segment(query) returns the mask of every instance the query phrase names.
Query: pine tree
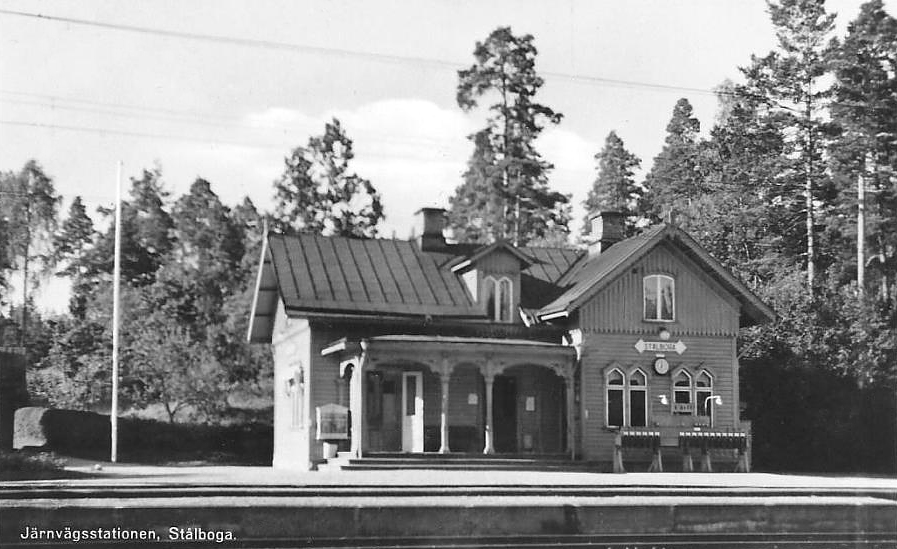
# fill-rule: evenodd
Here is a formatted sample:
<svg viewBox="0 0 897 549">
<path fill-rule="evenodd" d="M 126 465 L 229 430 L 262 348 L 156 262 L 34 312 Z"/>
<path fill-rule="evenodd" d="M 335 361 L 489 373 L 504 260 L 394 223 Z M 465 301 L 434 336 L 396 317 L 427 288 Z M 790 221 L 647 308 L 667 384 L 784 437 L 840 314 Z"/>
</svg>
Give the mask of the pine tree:
<svg viewBox="0 0 897 549">
<path fill-rule="evenodd" d="M 65 267 L 57 272 L 57 276 L 66 276 L 71 279 L 72 287 L 69 305 L 69 311 L 75 318 L 84 319 L 86 312 L 86 306 L 89 292 L 93 286 L 92 281 L 86 276 L 90 271 L 90 266 L 87 262 L 87 255 L 91 249 L 97 237 L 92 219 L 86 214 L 86 209 L 80 196 L 76 196 L 69 208 L 69 212 L 60 229 L 53 237 L 53 245 L 55 260 L 64 263 Z"/>
<path fill-rule="evenodd" d="M 499 213 L 506 206 L 501 198 L 503 180 L 496 153 L 490 141 L 490 134 L 488 130 L 481 130 L 472 136 L 474 151 L 468 163 L 468 169 L 463 175 L 463 183 L 456 189 L 454 194 L 450 199 L 449 216 L 454 238 L 461 242 L 486 243 L 493 239 L 495 234 L 502 234 L 504 229 L 502 217 Z"/>
<path fill-rule="evenodd" d="M 862 245 L 857 241 L 856 269 L 861 293 L 864 285 L 861 276 L 868 261 L 879 274 L 879 296 L 888 299 L 897 273 L 897 180 L 893 177 L 897 170 L 897 155 L 894 148 L 897 143 L 897 62 L 897 20 L 886 13 L 881 0 L 873 0 L 862 5 L 859 16 L 848 26 L 848 34 L 837 50 L 833 63 L 836 80 L 834 88 L 835 100 L 831 107 L 832 120 L 838 131 L 837 139 L 833 145 L 833 167 L 839 182 L 841 213 L 843 218 L 858 217 L 856 231 L 848 225 L 844 230 L 845 236 L 852 237 L 860 233 Z M 853 263 L 852 258 L 846 257 L 845 264 Z M 872 252 L 871 256 L 866 255 L 866 249 Z M 848 244 L 841 249 L 852 249 Z"/>
<path fill-rule="evenodd" d="M 700 129 L 700 122 L 693 114 L 693 108 L 687 98 L 680 98 L 674 108 L 671 119 L 666 128 L 667 134 L 662 151 L 655 157 L 651 170 L 647 175 L 644 184 L 645 189 L 644 200 L 641 206 L 643 213 L 652 220 L 659 220 L 666 211 L 674 210 L 683 214 L 704 191 L 702 184 L 703 179 L 699 171 L 699 162 L 700 150 L 698 136 Z"/>
<path fill-rule="evenodd" d="M 829 70 L 832 45 L 829 39 L 834 27 L 834 14 L 826 14 L 823 0 L 782 0 L 768 3 L 770 16 L 776 31 L 778 49 L 761 58 L 753 57 L 751 65 L 743 70 L 750 93 L 763 98 L 768 102 L 772 115 L 780 120 L 789 139 L 786 154 L 791 161 L 789 166 L 779 179 L 781 190 L 777 197 L 790 206 L 796 217 L 803 217 L 803 253 L 805 258 L 807 286 L 812 294 L 816 280 L 817 261 L 819 253 L 816 235 L 816 226 L 821 212 L 817 212 L 818 202 L 825 197 L 829 184 L 826 177 L 824 155 L 826 130 L 823 110 L 830 91 L 822 84 L 822 78 Z M 799 242 L 799 237 L 792 231 L 786 237 Z M 803 201 L 796 201 L 797 191 L 802 188 Z"/>
<path fill-rule="evenodd" d="M 95 241 L 96 233 L 92 219 L 87 214 L 86 209 L 80 196 L 76 196 L 71 203 L 67 216 L 60 227 L 60 231 L 53 236 L 53 247 L 57 262 L 67 262 L 67 266 L 57 274 L 72 276 L 84 273 L 83 255 Z"/>
<path fill-rule="evenodd" d="M 157 167 L 152 170 L 144 170 L 140 178 L 132 178 L 129 200 L 122 200 L 122 237 L 121 272 L 124 280 L 134 285 L 149 284 L 155 280 L 156 272 L 165 263 L 167 254 L 173 249 L 173 221 L 166 207 L 166 200 L 169 195 L 161 178 L 161 169 Z M 110 223 L 109 229 L 99 237 L 97 243 L 89 253 L 88 262 L 91 266 L 91 275 L 103 273 L 112 274 L 113 268 L 115 231 L 114 224 Z M 111 219 L 115 210 L 101 207 L 100 212 Z"/>
<path fill-rule="evenodd" d="M 306 147 L 297 147 L 285 160 L 285 172 L 275 183 L 275 204 L 274 223 L 279 230 L 287 232 L 309 232 L 322 234 L 370 238 L 376 236 L 378 224 L 384 217 L 380 195 L 370 181 L 349 172 L 349 163 L 354 157 L 352 140 L 348 138 L 339 121 L 334 118 L 332 122 L 325 125 L 324 135 L 310 138 Z"/>
<path fill-rule="evenodd" d="M 61 198 L 56 192 L 53 182 L 36 160 L 29 160 L 19 173 L 0 174 L 0 219 L 4 219 L 2 240 L 6 246 L 2 259 L 11 267 L 22 269 L 22 317 L 19 343 L 23 345 L 27 337 L 26 330 L 29 325 L 27 317 L 31 302 L 28 289 L 37 284 L 34 274 L 40 270 L 46 270 L 52 266 L 54 257 L 51 251 L 51 236 L 58 221 L 58 208 Z"/>
<path fill-rule="evenodd" d="M 584 203 L 586 214 L 583 227 L 583 235 L 589 232 L 589 218 L 591 214 L 605 210 L 619 211 L 624 214 L 630 233 L 635 228 L 637 207 L 644 190 L 635 182 L 634 175 L 640 164 L 640 159 L 625 148 L 623 140 L 617 135 L 615 131 L 611 131 L 606 138 L 604 148 L 594 156 L 598 163 L 598 175 Z"/>
<path fill-rule="evenodd" d="M 227 277 L 233 275 L 243 256 L 244 250 L 240 232 L 231 219 L 230 209 L 226 207 L 212 190 L 210 182 L 198 177 L 191 186 L 189 192 L 178 199 L 173 206 L 171 217 L 173 221 L 174 237 L 180 249 L 181 260 L 195 266 L 197 270 L 207 276 L 212 272 L 221 274 Z"/>
<path fill-rule="evenodd" d="M 780 238 L 790 221 L 790 211 L 780 206 L 774 198 L 779 189 L 773 183 L 783 164 L 784 137 L 775 119 L 764 115 L 765 105 L 742 88 L 728 83 L 717 89 L 720 106 L 716 124 L 711 130 L 709 140 L 703 144 L 701 158 L 704 194 L 693 203 L 682 225 L 731 271 L 739 275 L 755 288 L 770 282 L 781 274 L 794 271 L 793 257 Z"/>
<path fill-rule="evenodd" d="M 553 233 L 566 233 L 569 216 L 568 197 L 549 188 L 547 175 L 552 168 L 535 149 L 535 140 L 547 124 L 559 124 L 562 115 L 535 101 L 535 95 L 545 82 L 535 71 L 536 49 L 531 35 L 515 36 L 509 27 L 499 27 L 483 42 L 477 42 L 474 54 L 476 61 L 469 69 L 459 71 L 457 102 L 464 111 L 471 111 L 486 96 L 495 97 L 496 102 L 488 106 L 489 115 L 486 128 L 470 137 L 475 146 L 463 184 L 457 189 L 449 216 L 449 225 L 459 234 L 468 230 L 470 220 L 479 220 L 480 227 L 471 234 L 480 240 L 508 239 L 518 244 L 548 237 Z"/>
</svg>

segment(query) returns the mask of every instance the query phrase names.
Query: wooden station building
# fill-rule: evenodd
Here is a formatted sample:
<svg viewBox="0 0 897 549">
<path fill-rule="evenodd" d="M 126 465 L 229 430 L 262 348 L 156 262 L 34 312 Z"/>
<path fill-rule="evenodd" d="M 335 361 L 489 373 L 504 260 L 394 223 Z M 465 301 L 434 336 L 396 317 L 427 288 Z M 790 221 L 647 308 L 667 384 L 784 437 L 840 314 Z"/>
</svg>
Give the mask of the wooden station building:
<svg viewBox="0 0 897 549">
<path fill-rule="evenodd" d="M 624 240 L 621 214 L 607 211 L 592 217 L 592 242 L 587 250 L 515 247 L 504 241 L 485 245 L 446 242 L 443 209 L 421 209 L 416 240 L 356 239 L 310 235 L 287 236 L 269 233 L 265 238 L 249 329 L 250 342 L 272 344 L 275 369 L 273 466 L 309 470 L 324 460 L 322 440 L 334 425 L 322 425 L 321 410 L 348 409 L 341 450 L 356 458 L 403 453 L 420 457 L 449 453 L 561 456 L 588 462 L 612 463 L 621 433 L 654 435 L 668 447 L 690 432 L 744 433 L 739 407 L 736 335 L 740 327 L 770 321 L 775 313 L 678 226 L 662 223 Z"/>
</svg>

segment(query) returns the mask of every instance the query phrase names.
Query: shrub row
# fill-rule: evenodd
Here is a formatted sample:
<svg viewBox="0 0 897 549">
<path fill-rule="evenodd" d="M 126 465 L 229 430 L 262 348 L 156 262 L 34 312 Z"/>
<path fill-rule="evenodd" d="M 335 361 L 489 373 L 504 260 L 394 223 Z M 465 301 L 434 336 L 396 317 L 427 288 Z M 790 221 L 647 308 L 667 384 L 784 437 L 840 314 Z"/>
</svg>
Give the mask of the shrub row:
<svg viewBox="0 0 897 549">
<path fill-rule="evenodd" d="M 273 432 L 271 425 L 254 424 L 221 426 L 198 424 L 173 424 L 150 420 L 122 418 L 118 421 L 119 457 L 120 461 L 151 463 L 173 461 L 198 460 L 231 463 L 267 465 L 271 463 Z M 30 407 L 16 410 L 14 448 L 37 448 L 68 456 L 99 460 L 108 458 L 111 446 L 110 439 L 111 428 L 109 416 L 90 412 Z"/>
</svg>

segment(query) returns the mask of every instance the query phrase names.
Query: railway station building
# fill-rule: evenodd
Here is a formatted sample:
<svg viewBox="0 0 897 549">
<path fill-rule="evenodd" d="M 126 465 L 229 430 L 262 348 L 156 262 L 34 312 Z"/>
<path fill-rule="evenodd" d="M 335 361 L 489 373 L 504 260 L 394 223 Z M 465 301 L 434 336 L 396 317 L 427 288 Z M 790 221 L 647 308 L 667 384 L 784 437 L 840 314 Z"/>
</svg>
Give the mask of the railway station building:
<svg viewBox="0 0 897 549">
<path fill-rule="evenodd" d="M 418 212 L 417 238 L 408 240 L 265 234 L 248 335 L 251 342 L 272 345 L 274 364 L 274 467 L 311 470 L 332 457 L 332 448 L 356 459 L 402 454 L 424 459 L 448 455 L 554 456 L 585 463 L 612 464 L 623 434 L 645 434 L 672 452 L 691 433 L 746 435 L 747 427 L 740 417 L 736 339 L 739 328 L 772 320 L 775 313 L 681 228 L 664 222 L 624 239 L 622 215 L 615 212 L 601 212 L 591 218 L 591 240 L 587 250 L 514 246 L 504 241 L 487 244 L 450 243 L 444 236 L 445 211 L 427 207 Z M 635 461 L 652 459 L 632 449 Z"/>
</svg>

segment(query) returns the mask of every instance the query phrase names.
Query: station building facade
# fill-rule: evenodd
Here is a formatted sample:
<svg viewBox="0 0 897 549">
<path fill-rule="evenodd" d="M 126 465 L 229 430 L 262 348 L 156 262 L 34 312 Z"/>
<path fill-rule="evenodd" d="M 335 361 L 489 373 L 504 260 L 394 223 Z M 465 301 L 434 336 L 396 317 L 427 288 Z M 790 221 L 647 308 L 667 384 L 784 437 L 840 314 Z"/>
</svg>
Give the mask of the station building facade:
<svg viewBox="0 0 897 549">
<path fill-rule="evenodd" d="M 307 470 L 324 460 L 317 409 L 338 406 L 348 408 L 348 437 L 339 447 L 357 458 L 387 453 L 421 456 L 449 453 L 565 456 L 587 462 L 611 462 L 619 430 L 676 432 L 682 429 L 740 431 L 736 336 L 740 327 L 770 321 L 775 313 L 679 227 L 664 222 L 629 238 L 623 238 L 622 216 L 610 211 L 592 217 L 592 242 L 587 250 L 518 247 L 502 241 L 486 245 L 446 242 L 443 209 L 421 209 L 416 239 L 406 240 L 266 234 L 248 331 L 250 342 L 272 344 L 275 370 L 273 466 Z"/>
</svg>

